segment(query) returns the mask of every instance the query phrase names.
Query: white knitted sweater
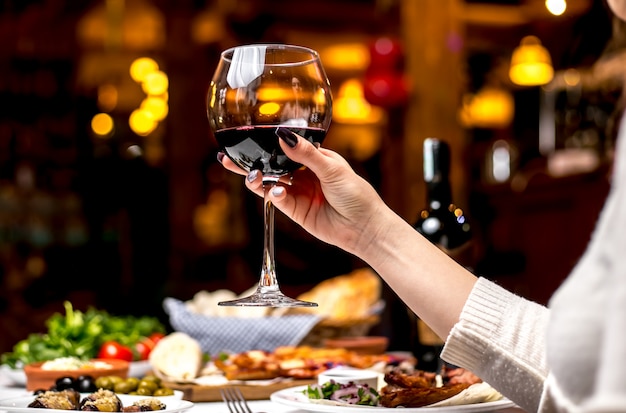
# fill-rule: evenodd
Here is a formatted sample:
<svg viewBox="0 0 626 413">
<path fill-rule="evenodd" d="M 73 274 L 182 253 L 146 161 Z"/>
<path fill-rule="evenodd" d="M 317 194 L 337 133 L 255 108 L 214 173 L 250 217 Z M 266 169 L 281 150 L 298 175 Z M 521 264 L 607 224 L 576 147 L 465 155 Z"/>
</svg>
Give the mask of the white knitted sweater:
<svg viewBox="0 0 626 413">
<path fill-rule="evenodd" d="M 519 297 L 484 279 L 479 279 L 463 310 L 459 321 L 449 335 L 442 357 L 447 361 L 471 370 L 516 403 L 529 412 L 626 412 L 626 121 L 619 134 L 611 190 L 587 250 L 571 274 L 550 300 L 549 309 Z"/>
</svg>

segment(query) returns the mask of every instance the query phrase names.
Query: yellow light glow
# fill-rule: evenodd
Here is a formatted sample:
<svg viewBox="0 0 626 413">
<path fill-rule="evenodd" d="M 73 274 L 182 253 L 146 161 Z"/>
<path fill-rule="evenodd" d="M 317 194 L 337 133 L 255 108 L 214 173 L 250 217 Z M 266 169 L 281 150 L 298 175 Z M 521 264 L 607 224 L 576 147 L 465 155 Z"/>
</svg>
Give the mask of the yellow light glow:
<svg viewBox="0 0 626 413">
<path fill-rule="evenodd" d="M 333 110 L 333 119 L 339 122 L 349 123 L 372 124 L 380 122 L 383 116 L 382 109 L 378 107 L 370 105 L 364 98 L 363 91 L 363 84 L 357 79 L 348 79 L 340 87 L 337 98 L 334 103 Z"/>
<path fill-rule="evenodd" d="M 327 99 L 326 92 L 324 89 L 320 88 L 315 92 L 314 99 L 314 103 L 319 106 L 323 106 L 327 104 Z"/>
<path fill-rule="evenodd" d="M 166 100 L 159 96 L 149 96 L 143 100 L 140 106 L 141 109 L 145 110 L 151 114 L 155 120 L 159 121 L 164 119 L 168 115 L 169 108 Z"/>
<path fill-rule="evenodd" d="M 558 16 L 562 15 L 565 11 L 567 7 L 566 1 L 564 0 L 546 0 L 545 3 L 547 10 L 552 14 L 556 16 Z"/>
<path fill-rule="evenodd" d="M 508 91 L 493 87 L 485 87 L 476 94 L 466 94 L 463 98 L 463 104 L 459 114 L 461 123 L 468 127 L 491 128 L 502 128 L 508 126 L 512 120 L 514 115 L 514 99 Z"/>
<path fill-rule="evenodd" d="M 213 108 L 215 107 L 216 95 L 217 91 L 216 88 L 216 84 L 212 81 L 211 81 L 209 89 L 210 93 L 209 94 L 210 98 L 209 99 L 208 107 Z"/>
<path fill-rule="evenodd" d="M 143 83 L 147 75 L 158 71 L 159 67 L 156 61 L 150 58 L 146 57 L 142 57 L 137 59 L 136 59 L 131 63 L 130 70 L 130 74 L 132 79 L 139 83 Z"/>
<path fill-rule="evenodd" d="M 290 89 L 286 89 L 278 87 L 262 87 L 257 92 L 257 99 L 260 101 L 285 101 L 290 99 L 293 97 L 293 93 Z"/>
<path fill-rule="evenodd" d="M 280 110 L 280 106 L 278 103 L 274 102 L 268 102 L 261 105 L 260 105 L 258 110 L 261 115 L 272 115 L 276 114 Z"/>
<path fill-rule="evenodd" d="M 369 66 L 370 58 L 368 47 L 361 43 L 343 43 L 329 46 L 321 50 L 320 53 L 321 58 L 325 66 L 329 69 L 352 71 L 360 71 L 364 70 Z"/>
<path fill-rule="evenodd" d="M 580 83 L 581 79 L 581 75 L 579 71 L 575 69 L 571 68 L 566 70 L 563 74 L 563 79 L 566 85 L 571 87 L 576 86 Z"/>
<path fill-rule="evenodd" d="M 131 114 L 129 118 L 129 125 L 132 131 L 141 136 L 146 136 L 152 132 L 156 127 L 158 123 L 152 116 L 148 111 L 141 109 L 135 109 Z"/>
<path fill-rule="evenodd" d="M 158 72 L 153 72 L 146 75 L 142 86 L 143 91 L 148 95 L 161 95 L 167 92 L 169 84 L 169 80 L 166 74 L 161 71 L 156 71 Z"/>
<path fill-rule="evenodd" d="M 522 39 L 520 46 L 513 51 L 509 73 L 510 78 L 513 83 L 524 86 L 538 86 L 546 84 L 552 80 L 554 73 L 549 53 L 541 44 L 540 40 L 534 36 L 527 36 Z"/>
<path fill-rule="evenodd" d="M 105 84 L 98 87 L 98 94 L 97 98 L 98 106 L 102 111 L 106 112 L 110 112 L 116 108 L 118 101 L 118 90 L 114 85 L 110 84 Z"/>
<path fill-rule="evenodd" d="M 91 121 L 91 127 L 93 132 L 97 135 L 101 137 L 109 137 L 113 130 L 114 126 L 113 118 L 112 120 L 111 116 L 105 113 L 99 113 L 94 116 Z"/>
</svg>

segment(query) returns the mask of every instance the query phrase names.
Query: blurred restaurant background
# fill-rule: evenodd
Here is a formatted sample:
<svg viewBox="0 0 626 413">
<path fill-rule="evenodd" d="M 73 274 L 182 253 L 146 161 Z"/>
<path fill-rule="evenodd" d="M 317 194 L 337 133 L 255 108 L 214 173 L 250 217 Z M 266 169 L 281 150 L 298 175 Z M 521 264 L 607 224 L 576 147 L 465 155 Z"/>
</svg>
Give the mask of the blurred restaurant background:
<svg viewBox="0 0 626 413">
<path fill-rule="evenodd" d="M 331 81 L 334 98 L 333 123 L 324 145 L 340 152 L 375 187 L 390 206 L 412 224 L 426 203 L 422 169 L 422 143 L 428 136 L 443 139 L 451 145 L 453 198 L 470 220 L 475 241 L 474 271 L 543 304 L 572 268 L 585 247 L 608 189 L 617 114 L 621 109 L 623 27 L 613 20 L 604 0 L 323 0 L 308 2 L 284 0 L 5 0 L 0 5 L 0 347 L 2 353 L 29 333 L 44 330 L 43 322 L 69 299 L 77 309 L 94 306 L 120 314 L 155 315 L 165 319 L 161 302 L 166 296 L 189 300 L 197 291 L 227 288 L 240 293 L 256 283 L 261 261 L 262 201 L 246 191 L 242 178 L 225 171 L 216 160 L 217 149 L 206 120 L 205 95 L 221 50 L 238 44 L 268 42 L 294 43 L 318 49 Z M 323 280 L 364 266 L 355 257 L 317 241 L 277 212 L 275 244 L 279 282 L 287 294 L 299 294 Z M 389 349 L 402 348 L 404 324 L 394 321 L 394 294 L 386 290 L 387 312 L 381 332 L 396 337 Z M 518 76 L 526 55 L 540 59 L 538 77 Z"/>
</svg>

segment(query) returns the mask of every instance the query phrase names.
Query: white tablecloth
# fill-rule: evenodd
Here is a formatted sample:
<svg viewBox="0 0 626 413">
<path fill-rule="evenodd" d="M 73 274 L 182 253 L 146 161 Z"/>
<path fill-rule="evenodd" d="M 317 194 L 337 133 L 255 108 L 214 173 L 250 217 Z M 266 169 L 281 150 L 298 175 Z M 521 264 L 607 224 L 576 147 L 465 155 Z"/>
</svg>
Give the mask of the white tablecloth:
<svg viewBox="0 0 626 413">
<path fill-rule="evenodd" d="M 258 401 L 250 401 L 248 402 L 252 411 L 256 413 L 310 413 L 310 412 L 272 402 L 269 400 L 260 400 Z M 26 391 L 24 387 L 18 387 L 12 384 L 8 378 L 0 373 L 0 400 L 28 395 L 32 393 Z M 225 404 L 221 402 L 200 402 L 195 404 L 188 412 L 195 413 L 230 413 Z M 509 408 L 491 412 L 492 413 L 526 413 L 518 408 Z M 46 411 L 42 409 L 42 413 Z"/>
</svg>

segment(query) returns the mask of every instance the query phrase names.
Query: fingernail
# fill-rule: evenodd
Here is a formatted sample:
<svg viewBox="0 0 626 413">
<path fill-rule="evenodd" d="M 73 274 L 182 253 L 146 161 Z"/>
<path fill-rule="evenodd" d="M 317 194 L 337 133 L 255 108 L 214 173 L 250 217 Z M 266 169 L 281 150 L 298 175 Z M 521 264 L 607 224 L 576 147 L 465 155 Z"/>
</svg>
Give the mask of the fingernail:
<svg viewBox="0 0 626 413">
<path fill-rule="evenodd" d="M 275 134 L 281 139 L 291 148 L 295 148 L 295 147 L 297 143 L 297 138 L 296 134 L 288 129 L 283 127 L 280 127 L 276 129 Z"/>
<path fill-rule="evenodd" d="M 258 175 L 259 170 L 252 170 L 247 176 L 248 183 L 249 182 L 254 182 L 256 179 Z"/>
<path fill-rule="evenodd" d="M 217 159 L 221 164 L 225 155 L 224 152 L 219 151 L 221 152 L 217 152 Z"/>
<path fill-rule="evenodd" d="M 271 191 L 273 196 L 280 196 L 285 192 L 285 188 L 282 186 L 275 186 Z"/>
</svg>

